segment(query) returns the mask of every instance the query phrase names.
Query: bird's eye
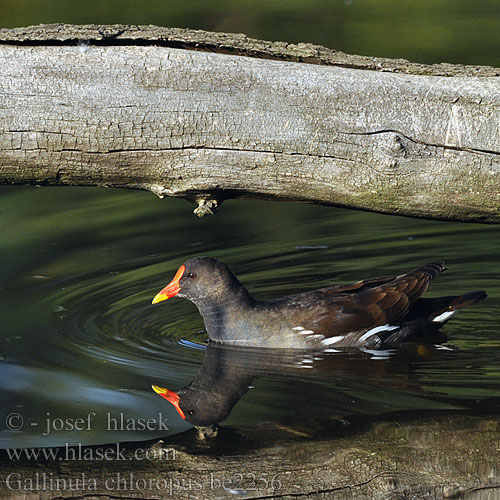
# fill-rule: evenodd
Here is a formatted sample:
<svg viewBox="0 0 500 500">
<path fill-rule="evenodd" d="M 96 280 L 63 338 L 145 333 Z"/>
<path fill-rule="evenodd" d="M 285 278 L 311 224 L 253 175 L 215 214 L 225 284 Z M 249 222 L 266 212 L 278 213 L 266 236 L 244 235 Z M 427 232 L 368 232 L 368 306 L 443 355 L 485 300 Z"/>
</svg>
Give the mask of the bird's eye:
<svg viewBox="0 0 500 500">
<path fill-rule="evenodd" d="M 193 415 L 195 413 L 194 410 L 188 410 L 188 414 L 191 415 Z"/>
<path fill-rule="evenodd" d="M 187 277 L 191 279 L 195 279 L 196 278 L 196 274 L 194 273 L 190 273 L 192 272 L 188 273 Z"/>
</svg>

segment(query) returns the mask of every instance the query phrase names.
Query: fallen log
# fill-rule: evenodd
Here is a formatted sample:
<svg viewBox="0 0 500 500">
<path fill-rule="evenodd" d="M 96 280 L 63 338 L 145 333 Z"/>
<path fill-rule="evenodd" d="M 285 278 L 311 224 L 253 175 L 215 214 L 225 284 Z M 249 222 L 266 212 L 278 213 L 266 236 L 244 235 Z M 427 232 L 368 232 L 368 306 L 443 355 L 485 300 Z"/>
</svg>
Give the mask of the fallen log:
<svg viewBox="0 0 500 500">
<path fill-rule="evenodd" d="M 253 40 L 241 35 L 153 27 L 49 25 L 0 31 L 0 184 L 92 185 L 150 190 L 159 196 L 179 196 L 199 203 L 198 214 L 212 212 L 225 198 L 250 197 L 320 203 L 402 215 L 448 220 L 500 222 L 500 69 L 442 64 L 428 66 L 399 60 L 352 56 L 314 45 Z"/>
<path fill-rule="evenodd" d="M 143 442 L 85 447 L 68 447 L 46 449 L 35 458 L 34 450 L 20 451 L 19 458 L 11 459 L 12 451 L 0 453 L 0 499 L 19 500 L 80 499 L 84 498 L 101 500 L 176 498 L 182 499 L 245 498 L 371 499 L 380 500 L 409 498 L 435 500 L 443 498 L 477 500 L 497 498 L 500 487 L 498 466 L 500 445 L 498 415 L 483 417 L 456 414 L 429 416 L 418 420 L 404 421 L 398 415 L 397 420 L 347 426 L 340 422 L 303 427 L 266 425 L 261 427 L 221 428 L 217 436 L 201 442 L 196 440 L 194 431 L 152 444 Z M 43 458 L 53 455 L 54 459 Z"/>
</svg>

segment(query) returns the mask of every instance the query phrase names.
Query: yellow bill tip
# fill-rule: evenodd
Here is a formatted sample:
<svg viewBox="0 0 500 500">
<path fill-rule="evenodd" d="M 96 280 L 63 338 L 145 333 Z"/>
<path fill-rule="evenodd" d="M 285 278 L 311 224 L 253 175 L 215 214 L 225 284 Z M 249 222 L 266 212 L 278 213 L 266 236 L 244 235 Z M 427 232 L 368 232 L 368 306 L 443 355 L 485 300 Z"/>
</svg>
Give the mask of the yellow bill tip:
<svg viewBox="0 0 500 500">
<path fill-rule="evenodd" d="M 165 394 L 169 392 L 168 389 L 160 387 L 161 386 L 152 385 L 152 390 L 158 394 Z"/>
<path fill-rule="evenodd" d="M 168 295 L 158 293 L 154 298 L 153 297 L 152 304 L 155 304 L 168 299 L 169 298 Z"/>
</svg>

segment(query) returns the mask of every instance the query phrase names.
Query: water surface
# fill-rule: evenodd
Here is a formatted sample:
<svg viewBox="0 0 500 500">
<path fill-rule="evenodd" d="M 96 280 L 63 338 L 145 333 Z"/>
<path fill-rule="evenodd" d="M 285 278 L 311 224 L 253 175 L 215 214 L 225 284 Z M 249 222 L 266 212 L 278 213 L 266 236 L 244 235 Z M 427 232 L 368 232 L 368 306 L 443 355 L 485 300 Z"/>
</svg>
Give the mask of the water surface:
<svg viewBox="0 0 500 500">
<path fill-rule="evenodd" d="M 244 201 L 226 201 L 216 217 L 197 219 L 187 201 L 171 199 L 161 200 L 148 193 L 91 188 L 1 187 L 0 192 L 0 321 L 0 447 L 52 446 L 81 442 L 86 444 L 145 439 L 183 431 L 189 427 L 169 404 L 150 390 L 153 383 L 177 390 L 193 380 L 204 361 L 206 340 L 202 320 L 193 304 L 177 298 L 152 307 L 151 299 L 186 259 L 198 255 L 214 256 L 226 262 L 256 298 L 263 299 L 359 279 L 403 273 L 429 260 L 444 259 L 450 268 L 431 285 L 429 297 L 483 289 L 490 295 L 486 301 L 459 313 L 445 328 L 450 340 L 444 347 L 416 346 L 380 354 L 363 352 L 337 353 L 314 361 L 311 368 L 291 367 L 287 360 L 258 366 L 250 387 L 223 425 L 309 425 L 361 415 L 376 420 L 393 411 L 482 411 L 483 405 L 500 397 L 500 339 L 498 329 L 500 227 L 477 224 L 444 223 L 299 204 Z M 164 428 L 120 430 L 120 426 L 145 417 L 168 422 L 168 432 Z M 89 428 L 78 432 L 68 430 L 68 423 L 82 417 Z"/>
</svg>

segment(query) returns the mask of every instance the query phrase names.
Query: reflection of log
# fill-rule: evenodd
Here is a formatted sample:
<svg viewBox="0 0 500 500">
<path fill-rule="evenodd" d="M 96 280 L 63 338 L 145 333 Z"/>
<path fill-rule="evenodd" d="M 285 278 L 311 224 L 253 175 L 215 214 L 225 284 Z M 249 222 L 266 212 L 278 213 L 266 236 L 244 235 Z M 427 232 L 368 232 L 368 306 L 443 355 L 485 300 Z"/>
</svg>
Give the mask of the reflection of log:
<svg viewBox="0 0 500 500">
<path fill-rule="evenodd" d="M 456 498 L 459 491 L 474 491 L 477 496 L 466 496 L 473 499 L 494 498 L 493 493 L 500 491 L 500 473 L 498 469 L 500 444 L 498 418 L 484 419 L 466 416 L 442 416 L 409 423 L 379 423 L 366 430 L 331 424 L 316 429 L 261 428 L 239 429 L 223 428 L 212 443 L 194 444 L 189 435 L 181 435 L 151 449 L 146 454 L 145 443 L 129 444 L 122 460 L 116 460 L 116 445 L 110 446 L 109 460 L 14 461 L 0 458 L 0 498 L 10 499 L 97 498 L 109 499 L 136 498 L 234 498 L 236 493 L 223 490 L 246 490 L 247 498 L 292 497 L 353 499 L 412 498 Z M 139 457 L 149 456 L 147 461 L 134 458 Z M 338 436 L 331 436 L 336 426 Z M 66 452 L 60 448 L 61 457 Z"/>
<path fill-rule="evenodd" d="M 227 197 L 251 196 L 319 202 L 385 212 L 446 219 L 500 222 L 500 141 L 499 137 L 500 69 L 443 65 L 431 66 L 348 55 L 311 45 L 261 42 L 241 36 L 147 27 L 99 26 L 78 27 L 59 25 L 0 31 L 0 183 L 34 183 L 111 186 L 147 189 L 157 194 L 207 200 L 206 209 Z"/>
</svg>

